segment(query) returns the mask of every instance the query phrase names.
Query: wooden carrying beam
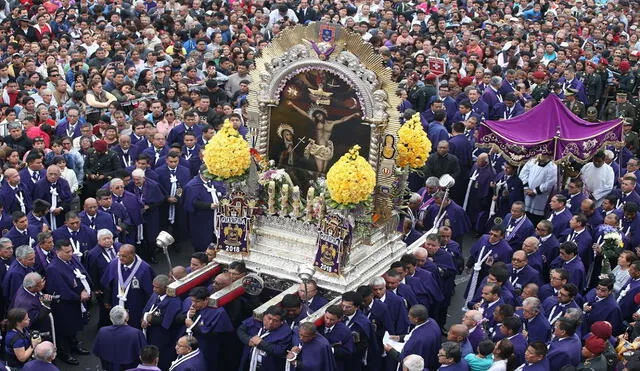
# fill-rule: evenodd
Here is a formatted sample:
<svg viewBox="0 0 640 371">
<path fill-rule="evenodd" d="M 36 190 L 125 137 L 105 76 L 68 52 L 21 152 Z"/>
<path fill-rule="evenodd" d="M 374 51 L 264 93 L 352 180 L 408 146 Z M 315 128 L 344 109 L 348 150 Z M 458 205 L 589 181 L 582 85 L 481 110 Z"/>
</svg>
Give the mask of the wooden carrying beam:
<svg viewBox="0 0 640 371">
<path fill-rule="evenodd" d="M 255 319 L 261 320 L 264 313 L 268 308 L 274 305 L 279 305 L 285 295 L 292 294 L 297 294 L 298 285 L 299 284 L 295 283 L 286 290 L 280 293 L 263 304 L 254 310 L 253 313 Z"/>
<path fill-rule="evenodd" d="M 182 279 L 172 282 L 167 288 L 167 295 L 174 297 L 176 296 L 180 296 L 188 292 L 195 287 L 204 285 L 217 275 L 222 271 L 222 266 L 219 264 L 211 261 L 208 265 L 194 272 L 190 273 Z"/>
<path fill-rule="evenodd" d="M 243 279 L 241 278 L 232 283 L 228 286 L 210 295 L 209 300 L 209 307 L 222 307 L 237 298 L 241 296 L 246 292 L 242 284 Z"/>
<path fill-rule="evenodd" d="M 316 327 L 321 326 L 324 322 L 324 314 L 327 308 L 333 305 L 339 304 L 341 301 L 341 296 L 338 296 L 320 308 L 315 312 L 311 314 L 301 321 L 301 323 L 312 322 Z"/>
</svg>

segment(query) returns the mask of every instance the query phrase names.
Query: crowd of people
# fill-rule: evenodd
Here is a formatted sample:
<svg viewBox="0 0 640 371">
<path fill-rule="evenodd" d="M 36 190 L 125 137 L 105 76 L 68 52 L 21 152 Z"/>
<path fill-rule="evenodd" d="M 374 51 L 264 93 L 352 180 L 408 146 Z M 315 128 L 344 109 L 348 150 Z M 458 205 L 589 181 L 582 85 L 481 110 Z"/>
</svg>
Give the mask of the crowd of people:
<svg viewBox="0 0 640 371">
<path fill-rule="evenodd" d="M 448 0 L 234 1 L 172 0 L 0 0 L 0 233 L 0 318 L 6 319 L 2 340 L 3 360 L 11 370 L 55 370 L 60 363 L 79 365 L 78 357 L 93 353 L 107 370 L 397 370 L 591 370 L 640 370 L 639 337 L 640 222 L 638 113 L 640 39 L 638 1 L 560 0 Z M 421 175 L 410 177 L 411 198 L 402 228 L 408 245 L 426 233 L 424 244 L 391 265 L 386 273 L 341 296 L 338 304 L 326 307 L 321 327 L 302 320 L 328 303 L 311 281 L 255 319 L 252 312 L 264 300 L 246 294 L 220 308 L 208 307 L 208 297 L 249 273 L 242 262 L 233 262 L 206 287 L 197 287 L 181 298 L 166 295 L 167 285 L 208 264 L 215 257 L 213 219 L 225 186 L 203 176 L 202 150 L 226 119 L 248 140 L 247 109 L 252 70 L 263 49 L 287 27 L 318 21 L 342 25 L 373 45 L 399 86 L 400 110 L 406 118 L 417 112 L 434 149 Z M 551 94 L 559 96 L 573 113 L 590 121 L 624 118 L 625 149 L 610 148 L 596 155 L 590 163 L 560 169 L 544 155 L 518 168 L 498 153 L 475 147 L 475 127 L 484 120 L 510 119 L 530 110 Z M 181 246 L 188 240 L 195 250 L 187 265 L 156 276 L 155 238 L 161 230 L 169 230 Z M 86 327 L 91 312 L 98 313 L 98 330 L 90 353 L 76 338 Z M 604 259 L 603 238 L 613 230 L 620 234 L 624 243 L 615 259 Z M 468 274 L 463 317 L 451 305 L 458 275 Z M 445 74 L 430 73 L 429 57 L 443 58 Z M 457 181 L 447 194 L 437 181 L 446 173 Z M 475 236 L 471 246 L 463 246 L 463 236 Z"/>
</svg>

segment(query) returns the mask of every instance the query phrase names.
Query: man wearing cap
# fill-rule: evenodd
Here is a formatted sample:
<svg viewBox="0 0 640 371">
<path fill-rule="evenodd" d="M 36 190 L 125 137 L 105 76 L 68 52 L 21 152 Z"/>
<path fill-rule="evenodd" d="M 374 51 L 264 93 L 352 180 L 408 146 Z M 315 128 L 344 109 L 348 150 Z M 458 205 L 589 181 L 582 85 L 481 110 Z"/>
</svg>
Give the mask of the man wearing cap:
<svg viewBox="0 0 640 371">
<path fill-rule="evenodd" d="M 550 92 L 547 84 L 545 81 L 546 73 L 542 71 L 535 71 L 532 75 L 535 85 L 533 89 L 531 94 L 534 99 L 538 102 L 547 97 Z"/>
<path fill-rule="evenodd" d="M 581 350 L 582 362 L 578 365 L 577 370 L 583 370 L 604 371 L 608 370 L 608 365 L 606 359 L 602 354 L 605 349 L 605 340 L 602 339 L 594 335 L 590 335 L 586 340 Z"/>
<path fill-rule="evenodd" d="M 576 99 L 577 90 L 571 87 L 565 90 L 565 105 L 572 113 L 580 118 L 584 117 L 586 111 L 584 103 Z"/>
<path fill-rule="evenodd" d="M 623 118 L 627 119 L 631 121 L 632 125 L 635 123 L 635 109 L 631 103 L 627 101 L 628 93 L 624 91 L 618 91 L 616 94 L 616 99 L 608 104 L 605 109 L 604 116 L 605 120 L 614 120 L 619 118 Z"/>
<path fill-rule="evenodd" d="M 623 132 L 625 139 L 625 145 L 633 154 L 637 153 L 640 147 L 640 139 L 637 132 L 632 130 L 633 123 L 630 119 L 626 119 L 623 123 Z"/>
<path fill-rule="evenodd" d="M 18 19 L 19 27 L 13 31 L 16 37 L 22 36 L 29 42 L 34 42 L 38 41 L 38 32 L 35 28 L 31 26 L 31 22 L 28 17 L 24 16 Z"/>
</svg>

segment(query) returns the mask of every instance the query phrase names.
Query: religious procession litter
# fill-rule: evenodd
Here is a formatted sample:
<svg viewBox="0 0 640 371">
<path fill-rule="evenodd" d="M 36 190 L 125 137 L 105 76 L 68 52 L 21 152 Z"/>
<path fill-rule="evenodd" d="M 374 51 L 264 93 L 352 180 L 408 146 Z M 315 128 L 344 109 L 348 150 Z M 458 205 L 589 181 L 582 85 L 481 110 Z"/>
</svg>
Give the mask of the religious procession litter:
<svg viewBox="0 0 640 371">
<path fill-rule="evenodd" d="M 477 371 L 640 370 L 640 108 L 640 32 L 637 0 L 379 0 L 227 0 L 0 0 L 0 369 L 34 371 L 58 370 L 267 371 Z"/>
</svg>

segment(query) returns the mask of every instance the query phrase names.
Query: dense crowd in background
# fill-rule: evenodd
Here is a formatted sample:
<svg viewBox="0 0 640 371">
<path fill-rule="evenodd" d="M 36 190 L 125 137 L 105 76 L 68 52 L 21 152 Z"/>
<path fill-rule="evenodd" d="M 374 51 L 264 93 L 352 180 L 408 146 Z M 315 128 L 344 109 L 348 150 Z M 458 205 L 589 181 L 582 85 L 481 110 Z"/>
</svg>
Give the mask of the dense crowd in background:
<svg viewBox="0 0 640 371">
<path fill-rule="evenodd" d="M 0 0 L 0 232 L 0 269 L 3 360 L 10 370 L 56 370 L 54 363 L 80 364 L 78 357 L 91 353 L 76 340 L 94 312 L 100 317 L 92 351 L 106 370 L 380 370 L 639 370 L 640 292 L 640 197 L 636 180 L 640 174 L 637 102 L 640 85 L 640 3 L 628 0 L 510 1 L 354 1 L 174 1 Z M 208 307 L 208 297 L 249 273 L 242 262 L 233 262 L 211 282 L 178 298 L 165 295 L 169 283 L 205 266 L 215 257 L 213 219 L 225 186 L 203 177 L 202 149 L 227 119 L 252 143 L 246 121 L 251 72 L 262 50 L 287 27 L 318 21 L 339 24 L 371 43 L 398 84 L 404 118 L 418 113 L 434 149 L 423 171 L 410 177 L 411 197 L 401 228 L 408 244 L 427 232 L 425 244 L 391 265 L 386 273 L 341 296 L 340 304 L 327 307 L 320 327 L 300 321 L 329 302 L 311 281 L 254 320 L 251 312 L 268 298 L 245 295 L 220 308 Z M 531 109 L 551 94 L 558 96 L 574 114 L 590 121 L 624 119 L 625 148 L 601 151 L 588 164 L 558 167 L 543 155 L 518 168 L 497 153 L 475 147 L 477 125 L 485 120 L 512 119 Z M 186 265 L 157 276 L 151 265 L 157 263 L 155 238 L 162 229 L 170 231 L 182 247 L 188 240 L 195 251 Z M 602 239 L 606 231 L 618 231 L 625 243 L 614 259 L 603 259 Z M 468 275 L 463 316 L 449 306 L 461 274 Z M 453 176 L 457 183 L 446 196 L 437 181 L 444 173 Z M 429 58 L 445 59 L 445 74 L 430 73 Z M 462 245 L 464 236 L 474 236 L 469 246 Z"/>
</svg>

